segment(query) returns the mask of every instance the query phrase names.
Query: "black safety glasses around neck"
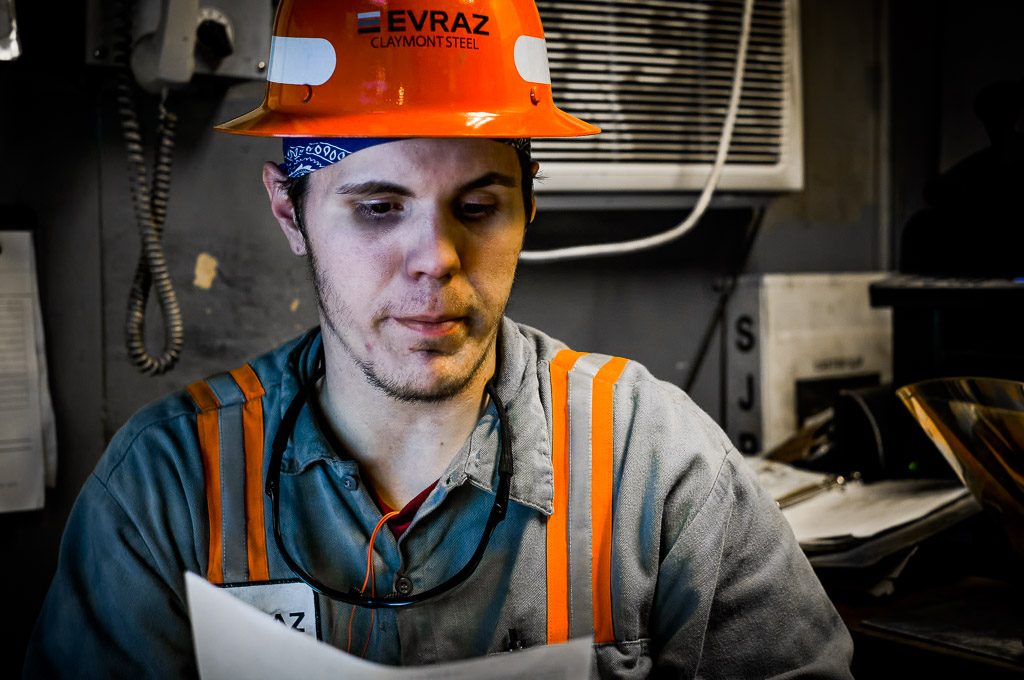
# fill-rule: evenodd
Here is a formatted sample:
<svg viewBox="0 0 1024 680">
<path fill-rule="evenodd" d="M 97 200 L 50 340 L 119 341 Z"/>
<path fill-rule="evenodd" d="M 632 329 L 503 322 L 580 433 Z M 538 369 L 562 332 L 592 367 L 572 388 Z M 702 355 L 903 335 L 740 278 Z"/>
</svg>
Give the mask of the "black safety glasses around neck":
<svg viewBox="0 0 1024 680">
<path fill-rule="evenodd" d="M 279 497 L 279 484 L 283 454 L 293 433 L 298 417 L 310 394 L 326 370 L 321 353 L 317 368 L 301 387 L 286 411 L 274 440 L 265 485 L 265 494 L 271 499 L 273 531 L 278 550 L 286 563 L 299 578 L 315 591 L 336 601 L 369 608 L 393 608 L 409 606 L 421 603 L 449 591 L 467 580 L 480 563 L 494 528 L 503 520 L 507 512 L 513 468 L 509 428 L 504 404 L 500 400 L 491 381 L 486 384 L 485 390 L 497 409 L 500 427 L 500 448 L 498 462 L 498 486 L 495 499 L 476 550 L 465 565 L 451 578 L 428 590 L 412 595 L 390 593 L 379 596 L 365 596 L 353 587 L 346 592 L 329 587 L 304 570 L 286 549 L 280 530 Z"/>
</svg>

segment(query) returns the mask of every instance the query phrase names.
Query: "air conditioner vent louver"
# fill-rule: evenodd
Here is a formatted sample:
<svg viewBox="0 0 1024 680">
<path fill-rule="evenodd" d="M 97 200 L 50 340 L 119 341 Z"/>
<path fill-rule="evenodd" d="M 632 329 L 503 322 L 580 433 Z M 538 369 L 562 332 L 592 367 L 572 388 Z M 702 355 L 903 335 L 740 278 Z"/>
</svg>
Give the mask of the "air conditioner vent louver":
<svg viewBox="0 0 1024 680">
<path fill-rule="evenodd" d="M 550 163 L 601 164 L 603 174 L 625 165 L 667 166 L 676 186 L 638 188 L 697 188 L 679 181 L 684 166 L 708 165 L 713 161 L 727 108 L 743 11 L 743 0 L 537 0 L 547 41 L 555 103 L 562 109 L 602 128 L 600 136 L 535 140 L 534 153 L 550 169 Z M 793 188 L 802 181 L 802 166 L 779 173 L 785 179 L 765 182 L 767 172 L 787 163 L 787 141 L 794 132 L 793 103 L 799 102 L 792 73 L 795 58 L 793 0 L 755 0 L 742 97 L 725 173 L 742 166 L 762 178 L 750 188 Z M 724 179 L 723 185 L 735 184 L 736 179 Z M 644 173 L 658 170 L 651 166 Z"/>
</svg>

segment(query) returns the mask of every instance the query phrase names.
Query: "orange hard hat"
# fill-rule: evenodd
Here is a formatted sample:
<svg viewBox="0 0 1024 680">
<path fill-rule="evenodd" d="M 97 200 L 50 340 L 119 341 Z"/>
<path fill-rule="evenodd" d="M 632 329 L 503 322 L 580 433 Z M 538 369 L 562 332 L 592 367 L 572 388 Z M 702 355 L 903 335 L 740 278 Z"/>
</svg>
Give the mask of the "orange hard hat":
<svg viewBox="0 0 1024 680">
<path fill-rule="evenodd" d="M 289 137 L 569 137 L 595 134 L 601 130 L 560 110 L 553 104 L 545 40 L 534 0 L 282 0 L 275 21 L 264 103 L 256 110 L 216 127 L 220 131 L 247 135 Z"/>
</svg>

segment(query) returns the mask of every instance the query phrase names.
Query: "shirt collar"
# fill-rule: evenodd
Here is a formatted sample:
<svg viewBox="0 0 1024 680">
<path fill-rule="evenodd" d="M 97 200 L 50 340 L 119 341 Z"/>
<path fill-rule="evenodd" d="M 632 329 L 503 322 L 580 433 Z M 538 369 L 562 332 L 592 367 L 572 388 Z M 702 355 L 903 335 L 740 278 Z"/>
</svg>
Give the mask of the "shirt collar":
<svg viewBox="0 0 1024 680">
<path fill-rule="evenodd" d="M 501 361 L 498 380 L 495 385 L 497 394 L 505 407 L 510 430 L 513 465 L 513 473 L 510 494 L 512 500 L 550 515 L 553 511 L 553 474 L 549 419 L 541 399 L 536 350 L 513 321 L 504 318 L 501 332 Z M 500 432 L 496 408 L 492 402 L 471 437 L 463 469 L 469 481 L 477 487 L 494 492 L 497 484 L 497 458 L 500 447 Z"/>
<path fill-rule="evenodd" d="M 551 461 L 550 418 L 542 402 L 536 349 L 514 322 L 506 318 L 501 321 L 501 359 L 496 391 L 506 410 L 510 429 L 513 466 L 513 475 L 510 492 L 511 500 L 549 515 L 553 513 L 553 469 Z M 500 446 L 500 429 L 495 405 L 491 402 L 466 443 L 450 463 L 441 483 L 448 487 L 457 486 L 467 481 L 479 488 L 494 493 L 497 485 L 497 457 Z M 301 409 L 282 461 L 284 473 L 297 473 L 317 461 L 326 460 L 354 473 L 358 465 L 334 450 L 318 424 L 312 409 L 308 407 Z M 305 335 L 290 353 L 283 381 L 279 415 L 280 419 L 301 388 L 315 373 L 321 352 L 322 338 L 318 328 Z"/>
<path fill-rule="evenodd" d="M 351 467 L 353 472 L 357 469 L 356 462 L 338 455 L 320 427 L 313 410 L 308 403 L 299 412 L 282 458 L 282 473 L 297 474 L 316 462 L 323 460 Z M 319 364 L 322 359 L 322 336 L 318 327 L 306 333 L 289 353 L 281 385 L 281 398 L 278 405 L 278 421 L 283 423 L 285 413 L 304 386 L 314 379 Z"/>
</svg>

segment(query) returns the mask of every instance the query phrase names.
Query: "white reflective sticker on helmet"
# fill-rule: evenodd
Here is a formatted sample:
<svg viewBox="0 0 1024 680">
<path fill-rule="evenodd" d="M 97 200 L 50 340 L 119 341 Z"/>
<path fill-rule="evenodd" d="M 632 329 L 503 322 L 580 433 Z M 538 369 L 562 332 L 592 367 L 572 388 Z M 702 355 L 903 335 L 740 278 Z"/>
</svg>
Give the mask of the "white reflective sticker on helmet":
<svg viewBox="0 0 1024 680">
<path fill-rule="evenodd" d="M 336 67 L 336 54 L 332 45 L 328 40 L 320 38 L 301 38 L 272 36 L 270 61 L 267 78 L 271 82 L 286 84 L 311 85 L 321 85 L 331 77 Z"/>
<path fill-rule="evenodd" d="M 551 85 L 550 73 L 545 39 L 526 36 L 520 36 L 517 40 L 514 47 L 514 59 L 518 72 L 525 81 L 529 82 Z"/>
</svg>

